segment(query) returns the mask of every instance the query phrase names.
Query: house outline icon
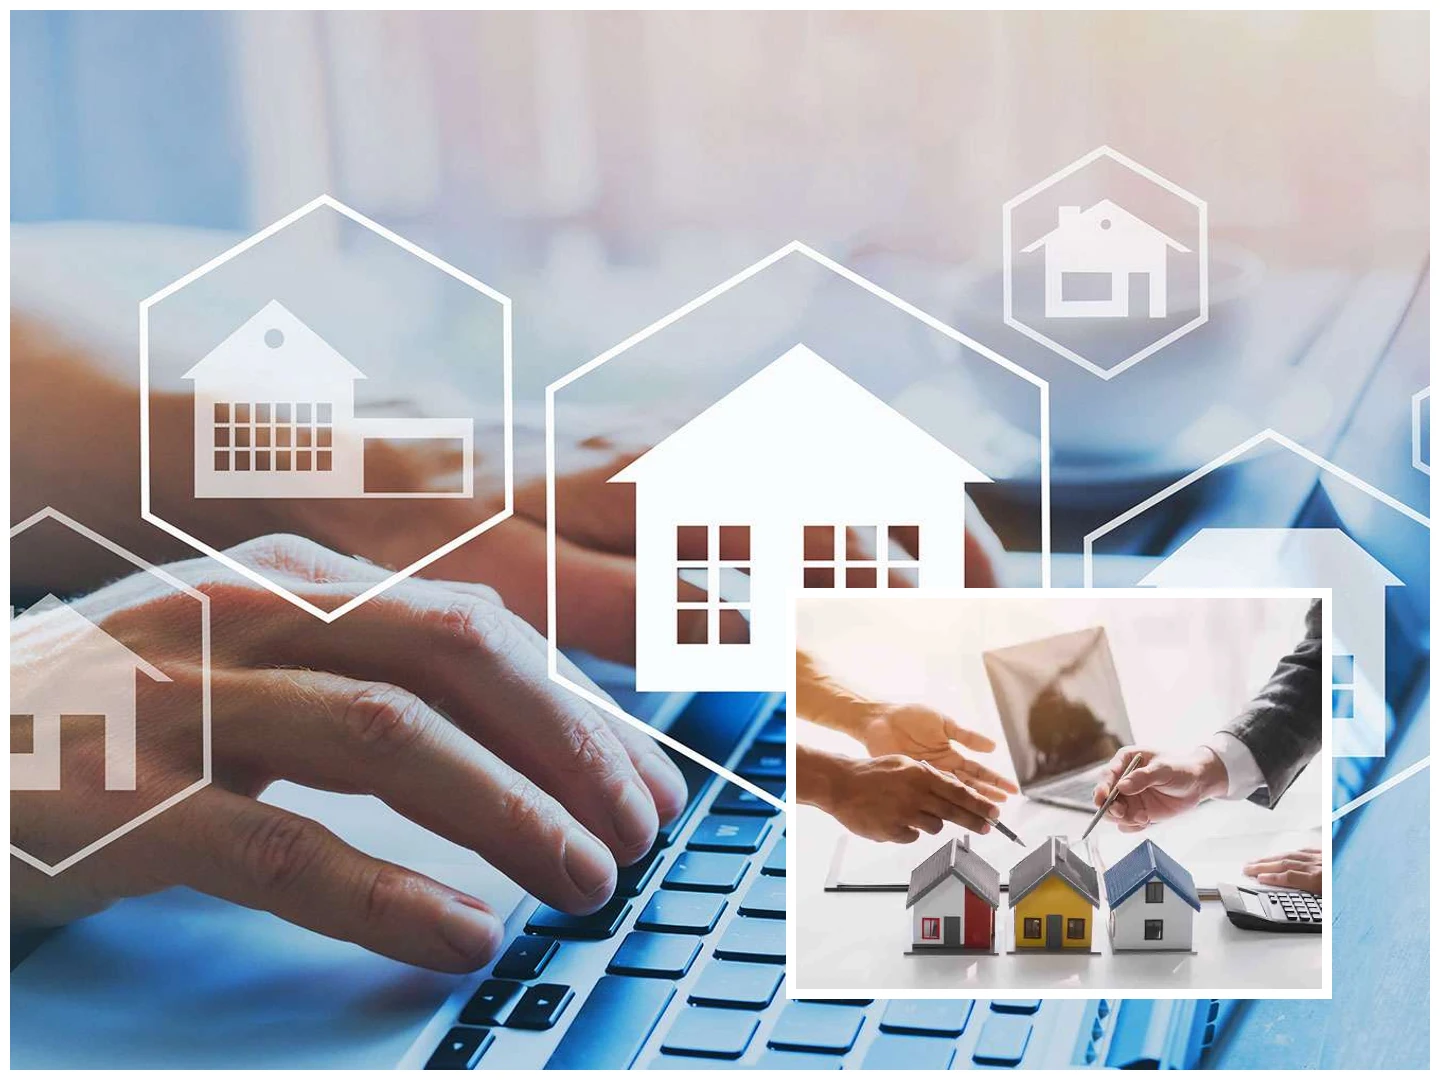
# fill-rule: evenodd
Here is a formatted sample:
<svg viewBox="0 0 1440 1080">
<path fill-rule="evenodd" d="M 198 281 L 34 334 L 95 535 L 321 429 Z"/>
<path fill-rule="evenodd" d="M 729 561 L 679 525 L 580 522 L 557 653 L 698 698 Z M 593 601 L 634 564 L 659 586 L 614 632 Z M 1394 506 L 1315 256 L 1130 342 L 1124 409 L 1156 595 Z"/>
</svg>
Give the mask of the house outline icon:
<svg viewBox="0 0 1440 1080">
<path fill-rule="evenodd" d="M 831 527 L 842 546 L 846 527 L 875 527 L 878 546 L 885 549 L 885 528 L 918 528 L 920 582 L 924 588 L 957 589 L 964 585 L 964 485 L 989 481 L 989 477 L 803 344 L 796 344 L 609 479 L 636 487 L 636 689 L 641 690 L 784 690 L 793 678 L 789 608 L 806 564 L 804 528 Z M 716 633 L 719 606 L 727 602 L 725 569 L 735 570 L 723 548 L 707 551 L 712 629 L 703 643 L 677 641 L 677 573 L 687 561 L 677 550 L 677 529 L 704 527 L 748 529 L 746 580 L 727 577 L 745 590 L 738 600 L 748 618 L 748 642 L 728 643 Z M 844 554 L 837 549 L 829 594 L 848 589 Z M 888 551 L 882 550 L 866 592 L 885 587 Z"/>
<path fill-rule="evenodd" d="M 1045 265 L 1045 314 L 1047 318 L 1124 318 L 1129 316 L 1129 276 L 1141 273 L 1147 277 L 1148 291 L 1147 315 L 1152 319 L 1162 319 L 1168 315 L 1168 252 L 1190 253 L 1190 249 L 1108 199 L 1103 199 L 1086 209 L 1068 205 L 1059 207 L 1057 226 L 1021 250 L 1027 255 L 1043 248 Z M 1064 285 L 1067 275 L 1109 275 L 1109 296 L 1095 299 L 1066 299 Z"/>
<path fill-rule="evenodd" d="M 143 675 L 156 682 L 172 682 L 170 678 L 69 605 L 50 593 L 16 618 L 39 625 L 44 642 L 56 642 L 56 647 L 18 667 L 11 661 L 11 716 L 31 716 L 32 744 L 30 752 L 10 752 L 11 791 L 59 791 L 61 786 L 61 729 L 64 716 L 103 716 L 105 753 L 104 788 L 108 791 L 136 791 L 136 675 Z"/>
<path fill-rule="evenodd" d="M 272 299 L 182 375 L 193 383 L 194 441 L 194 496 L 198 498 L 469 498 L 473 496 L 473 418 L 369 418 L 356 416 L 354 383 L 367 376 L 277 300 Z M 374 439 L 445 441 L 459 445 L 462 464 L 456 489 L 437 491 L 367 491 L 364 467 L 366 441 Z"/>
<path fill-rule="evenodd" d="M 1265 443 L 1272 443 L 1309 462 L 1323 473 L 1328 474 L 1429 530 L 1431 526 L 1430 518 L 1286 436 L 1267 428 L 1233 447 L 1086 535 L 1083 541 L 1083 588 L 1094 588 L 1094 545 L 1097 540 L 1150 510 L 1209 474 L 1238 460 Z M 1378 756 L 1384 753 L 1384 698 L 1383 667 L 1378 678 L 1372 671 L 1362 672 L 1358 658 L 1356 664 L 1356 717 L 1360 716 L 1359 686 L 1365 678 L 1374 682 L 1381 699 L 1378 730 L 1373 732 L 1360 724 L 1343 727 L 1347 739 L 1353 735 L 1367 740 L 1366 745 L 1350 756 Z M 1304 587 L 1328 587 L 1330 582 L 1303 582 Z M 1342 756 L 1338 737 L 1331 756 Z M 1284 529 L 1288 532 L 1319 532 L 1311 529 Z M 1327 651 L 1334 657 L 1333 643 L 1327 643 Z M 1398 580 L 1385 586 L 1405 583 Z M 1233 578 L 1222 583 L 1234 584 Z M 1267 584 L 1276 585 L 1273 579 Z"/>
<path fill-rule="evenodd" d="M 1238 528 L 1212 527 L 1199 530 L 1138 581 L 1140 586 L 1266 588 L 1273 587 L 1330 588 L 1334 606 L 1331 618 L 1333 639 L 1325 644 L 1335 667 L 1324 713 L 1335 721 L 1333 747 L 1334 756 L 1382 756 L 1384 752 L 1385 589 L 1405 584 L 1340 528 Z M 1349 692 L 1345 707 L 1335 709 L 1335 696 Z M 1349 665 L 1335 664 L 1339 657 L 1351 657 Z"/>
</svg>

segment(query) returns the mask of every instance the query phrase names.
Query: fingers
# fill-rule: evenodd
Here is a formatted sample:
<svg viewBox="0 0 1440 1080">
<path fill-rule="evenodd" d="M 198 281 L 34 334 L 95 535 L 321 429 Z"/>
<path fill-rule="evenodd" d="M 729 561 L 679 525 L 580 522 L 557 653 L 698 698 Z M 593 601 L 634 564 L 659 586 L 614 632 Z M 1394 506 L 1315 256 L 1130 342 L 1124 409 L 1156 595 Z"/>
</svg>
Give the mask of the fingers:
<svg viewBox="0 0 1440 1080">
<path fill-rule="evenodd" d="M 484 903 L 402 867 L 361 854 L 314 821 L 212 786 L 194 795 L 161 819 L 173 826 L 164 857 L 176 861 L 170 872 L 171 880 L 251 908 L 263 910 L 327 936 L 351 942 L 397 960 L 447 972 L 469 972 L 489 962 L 504 939 L 504 920 Z"/>
<path fill-rule="evenodd" d="M 997 744 L 992 738 L 965 728 L 947 716 L 944 720 L 944 726 L 947 737 L 976 752 L 990 752 L 996 749 Z"/>
<path fill-rule="evenodd" d="M 992 799 L 1003 801 L 1007 794 L 1018 794 L 1018 786 L 1011 780 L 978 762 L 969 759 L 957 753 L 946 759 L 946 764 L 951 772 L 963 777 L 967 783 L 978 790 L 989 789 L 982 792 Z"/>
<path fill-rule="evenodd" d="M 1319 852 L 1267 857 L 1250 862 L 1244 866 L 1244 872 L 1252 877 L 1260 873 L 1279 872 L 1290 870 L 1314 872 L 1320 868 L 1321 860 Z"/>
<path fill-rule="evenodd" d="M 1117 788 L 1122 795 L 1134 795 L 1155 787 L 1162 787 L 1175 779 L 1175 771 L 1169 764 L 1156 760 L 1149 764 L 1138 767 L 1118 782 Z"/>
<path fill-rule="evenodd" d="M 270 767 L 271 773 L 309 786 L 374 794 L 407 818 L 477 853 L 550 905 L 572 912 L 589 912 L 606 903 L 613 891 L 617 865 L 608 848 L 553 798 L 409 692 L 395 686 L 359 681 L 325 673 L 281 670 L 220 678 L 215 699 L 227 702 L 215 735 L 224 759 Z"/>
<path fill-rule="evenodd" d="M 1137 756 L 1142 758 L 1141 764 L 1153 755 L 1153 751 L 1131 746 L 1119 749 L 1103 771 L 1094 791 L 1093 798 L 1094 805 L 1098 807 L 1104 803 L 1116 783 L 1129 765 L 1131 760 Z"/>
<path fill-rule="evenodd" d="M 1321 876 L 1319 871 L 1313 868 L 1309 870 L 1287 870 L 1275 872 L 1266 872 L 1255 875 L 1257 881 L 1262 884 L 1302 890 L 1317 893 L 1321 893 Z"/>
<path fill-rule="evenodd" d="M 997 807 L 959 781 L 927 765 L 928 790 L 934 801 L 926 807 L 938 816 L 980 833 L 989 832 L 989 822 L 998 816 L 999 812 Z"/>
</svg>

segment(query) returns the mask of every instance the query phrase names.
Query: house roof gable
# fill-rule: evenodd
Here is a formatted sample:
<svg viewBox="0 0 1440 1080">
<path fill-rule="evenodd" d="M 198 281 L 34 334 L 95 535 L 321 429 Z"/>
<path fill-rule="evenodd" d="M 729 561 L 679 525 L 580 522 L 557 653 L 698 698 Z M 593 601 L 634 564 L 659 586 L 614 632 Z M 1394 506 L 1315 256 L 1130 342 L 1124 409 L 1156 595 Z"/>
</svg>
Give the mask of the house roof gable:
<svg viewBox="0 0 1440 1080">
<path fill-rule="evenodd" d="M 907 893 L 906 908 L 911 907 L 945 880 L 955 878 L 986 902 L 993 909 L 999 906 L 999 879 L 997 870 L 971 849 L 967 844 L 952 838 L 916 867 L 912 872 Z"/>
<path fill-rule="evenodd" d="M 1053 876 L 1058 876 L 1093 907 L 1098 907 L 1100 902 L 1098 877 L 1093 867 L 1070 849 L 1064 837 L 1050 837 L 1040 846 L 1025 856 L 1011 869 L 1009 879 L 1009 907 L 1014 907 L 1044 881 Z"/>
<path fill-rule="evenodd" d="M 1192 874 L 1148 838 L 1139 844 L 1105 872 L 1105 888 L 1109 905 L 1113 909 L 1133 894 L 1145 883 L 1154 879 L 1160 879 L 1196 911 L 1200 911 L 1200 902 Z"/>
<path fill-rule="evenodd" d="M 130 666 L 158 682 L 173 681 L 165 673 L 127 647 L 72 606 L 53 594 L 48 594 L 39 601 L 29 607 L 16 618 L 27 620 L 46 620 L 48 630 L 60 643 L 71 641 L 78 635 L 98 645 Z"/>
<path fill-rule="evenodd" d="M 850 454 L 869 452 L 884 456 L 886 462 L 913 467 L 917 460 L 928 472 L 940 471 L 946 479 L 967 483 L 988 482 L 990 477 L 803 344 L 791 348 L 610 478 L 612 482 L 636 483 L 654 478 L 672 477 L 676 483 L 689 483 L 692 470 L 722 459 L 732 468 L 748 454 L 754 469 L 773 462 L 780 455 L 821 445 Z"/>
<path fill-rule="evenodd" d="M 271 300 L 183 374 L 183 378 L 196 380 L 222 378 L 232 374 L 245 384 L 260 388 L 274 381 L 293 382 L 297 375 L 312 376 L 320 369 L 330 369 L 339 378 L 362 379 L 367 376 L 277 300 Z M 280 347 L 271 347 L 265 337 L 272 329 L 284 334 Z"/>
<path fill-rule="evenodd" d="M 1089 229 L 1094 228 L 1096 219 L 1104 217 L 1114 218 L 1123 221 L 1128 229 L 1152 234 L 1173 249 L 1182 253 L 1188 253 L 1190 249 L 1109 199 L 1102 199 L 1070 220 L 1062 222 L 1033 242 L 1022 249 L 1022 253 L 1030 253 L 1043 246 L 1047 246 L 1052 239 L 1070 230 L 1082 228 Z"/>
<path fill-rule="evenodd" d="M 1277 575 L 1302 588 L 1317 584 L 1309 579 L 1316 567 L 1297 566 L 1294 559 L 1284 557 L 1286 545 L 1295 543 L 1302 531 L 1313 544 L 1312 550 L 1328 567 L 1347 576 L 1360 572 L 1369 576 L 1377 585 L 1403 585 L 1402 581 L 1341 529 L 1239 528 L 1209 527 L 1195 533 L 1138 581 L 1141 586 L 1274 585 L 1286 584 Z M 1255 580 L 1242 580 L 1249 573 Z"/>
</svg>

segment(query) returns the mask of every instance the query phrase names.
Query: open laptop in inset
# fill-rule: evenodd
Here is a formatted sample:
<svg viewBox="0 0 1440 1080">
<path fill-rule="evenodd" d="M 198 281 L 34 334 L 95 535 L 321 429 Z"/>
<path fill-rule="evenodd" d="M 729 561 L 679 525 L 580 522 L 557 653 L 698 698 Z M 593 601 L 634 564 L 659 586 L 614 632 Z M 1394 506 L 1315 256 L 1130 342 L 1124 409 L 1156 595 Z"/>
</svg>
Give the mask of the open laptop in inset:
<svg viewBox="0 0 1440 1080">
<path fill-rule="evenodd" d="M 1021 791 L 1029 798 L 1069 808 L 1094 810 L 1093 792 L 1102 768 L 1122 746 L 1132 744 L 1133 738 L 1116 669 L 1104 627 L 1093 627 L 984 652 L 984 663 Z"/>
</svg>

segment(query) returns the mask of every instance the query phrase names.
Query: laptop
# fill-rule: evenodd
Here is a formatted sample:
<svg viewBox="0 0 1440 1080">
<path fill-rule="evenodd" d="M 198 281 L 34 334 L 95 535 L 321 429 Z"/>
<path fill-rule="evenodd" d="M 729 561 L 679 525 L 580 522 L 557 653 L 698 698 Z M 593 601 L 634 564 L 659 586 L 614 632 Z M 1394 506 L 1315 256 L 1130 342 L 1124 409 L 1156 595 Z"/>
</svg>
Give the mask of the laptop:
<svg viewBox="0 0 1440 1080">
<path fill-rule="evenodd" d="M 982 657 L 1020 789 L 1026 797 L 1059 806 L 1093 812 L 1093 791 L 1103 768 L 1120 748 L 1134 742 L 1105 628 L 1093 627 L 984 652 Z"/>
</svg>

